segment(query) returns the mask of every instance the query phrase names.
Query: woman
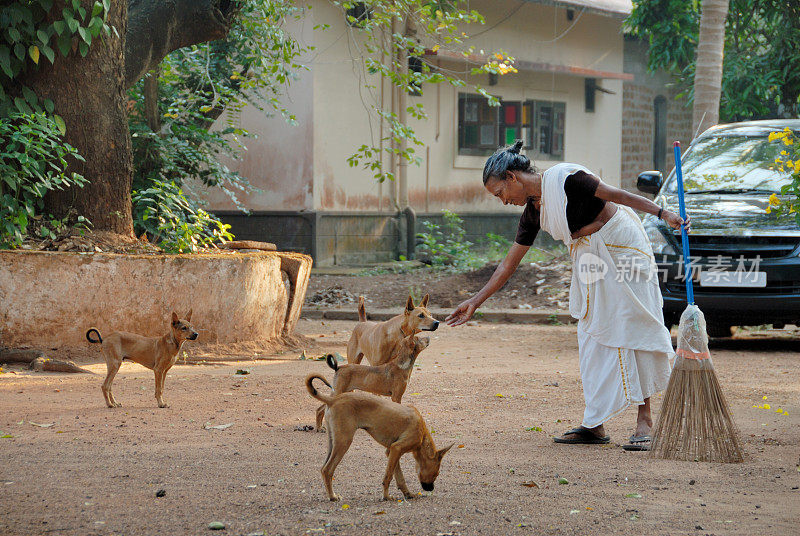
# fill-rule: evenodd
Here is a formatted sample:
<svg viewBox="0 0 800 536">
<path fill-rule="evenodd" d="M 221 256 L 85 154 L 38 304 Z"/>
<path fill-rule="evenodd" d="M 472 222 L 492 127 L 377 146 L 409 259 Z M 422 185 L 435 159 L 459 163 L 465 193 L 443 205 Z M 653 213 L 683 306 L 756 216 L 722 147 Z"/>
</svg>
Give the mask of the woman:
<svg viewBox="0 0 800 536">
<path fill-rule="evenodd" d="M 561 163 L 541 173 L 531 166 L 530 160 L 520 153 L 522 140 L 515 145 L 499 150 L 487 160 L 483 174 L 484 187 L 503 203 L 524 206 L 515 242 L 488 282 L 477 294 L 460 304 L 445 320 L 449 326 L 458 326 L 469 320 L 480 305 L 504 285 L 532 244 L 540 228 L 569 247 L 573 265 L 570 293 L 570 314 L 577 319 L 580 369 L 586 406 L 581 426 L 553 439 L 558 443 L 609 443 L 602 424 L 634 403 L 639 406 L 636 426 L 629 444 L 623 447 L 629 450 L 649 450 L 651 422 L 650 396 L 666 387 L 670 372 L 670 359 L 673 354 L 670 335 L 663 323 L 662 298 L 658 285 L 658 272 L 651 246 L 639 219 L 631 208 L 655 215 L 677 230 L 685 222 L 679 216 L 640 196 L 609 186 L 580 165 Z"/>
</svg>

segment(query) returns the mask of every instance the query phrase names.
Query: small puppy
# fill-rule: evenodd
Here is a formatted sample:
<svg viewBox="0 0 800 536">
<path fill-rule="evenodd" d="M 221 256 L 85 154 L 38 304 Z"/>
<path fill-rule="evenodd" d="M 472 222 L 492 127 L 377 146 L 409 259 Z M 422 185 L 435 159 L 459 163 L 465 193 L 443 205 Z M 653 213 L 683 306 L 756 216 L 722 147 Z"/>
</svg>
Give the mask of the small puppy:
<svg viewBox="0 0 800 536">
<path fill-rule="evenodd" d="M 160 337 L 148 337 L 126 332 L 113 332 L 104 339 L 96 328 L 90 328 L 86 333 L 87 340 L 91 343 L 101 343 L 107 366 L 107 375 L 101 387 L 107 406 L 111 408 L 121 406 L 114 398 L 110 387 L 124 358 L 138 363 L 155 372 L 155 396 L 160 408 L 168 407 L 162 397 L 166 373 L 176 362 L 180 348 L 185 340 L 197 340 L 198 334 L 190 324 L 192 313 L 191 309 L 184 319 L 179 319 L 176 313 L 172 311 L 170 332 Z M 90 337 L 91 332 L 96 334 L 97 340 Z"/>
<path fill-rule="evenodd" d="M 380 395 L 390 396 L 393 402 L 400 403 L 407 386 L 416 359 L 420 352 L 428 347 L 430 341 L 428 337 L 419 338 L 414 335 L 410 335 L 402 339 L 399 354 L 389 362 L 379 366 L 372 366 L 353 364 L 345 364 L 340 367 L 331 353 L 326 356 L 327 365 L 335 371 L 333 382 L 333 395 L 349 392 L 356 389 Z M 321 426 L 326 407 L 323 403 L 316 411 L 316 429 L 321 432 Z"/>
<path fill-rule="evenodd" d="M 429 295 L 426 294 L 418 306 L 414 306 L 412 297 L 409 296 L 403 313 L 383 322 L 371 322 L 367 320 L 363 296 L 359 298 L 359 321 L 354 328 L 347 347 L 347 355 L 348 363 L 359 364 L 364 356 L 372 366 L 382 365 L 392 359 L 398 352 L 403 338 L 410 335 L 414 335 L 422 331 L 435 331 L 440 323 L 432 317 L 427 309 Z"/>
<path fill-rule="evenodd" d="M 383 481 L 383 500 L 390 500 L 388 488 L 393 476 L 399 489 L 407 499 L 413 497 L 406 485 L 399 462 L 401 455 L 411 452 L 417 463 L 418 478 L 424 491 L 432 491 L 439 472 L 442 458 L 453 445 L 437 450 L 424 420 L 416 408 L 402 405 L 374 395 L 360 392 L 351 392 L 328 396 L 319 393 L 313 385 L 313 379 L 317 378 L 328 384 L 320 374 L 311 374 L 306 379 L 306 386 L 310 395 L 327 405 L 328 453 L 321 471 L 328 498 L 332 501 L 338 501 L 340 497 L 333 493 L 332 481 L 335 470 L 350 446 L 356 431 L 362 428 L 387 449 L 388 462 Z"/>
</svg>

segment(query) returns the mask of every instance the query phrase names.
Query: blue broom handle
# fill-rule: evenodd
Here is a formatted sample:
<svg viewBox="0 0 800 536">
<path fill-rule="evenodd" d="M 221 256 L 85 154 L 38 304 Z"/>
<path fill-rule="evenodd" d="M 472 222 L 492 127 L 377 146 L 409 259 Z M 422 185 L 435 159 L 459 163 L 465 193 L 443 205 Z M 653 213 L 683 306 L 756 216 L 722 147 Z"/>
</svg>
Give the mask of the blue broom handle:
<svg viewBox="0 0 800 536">
<path fill-rule="evenodd" d="M 683 255 L 687 301 L 690 305 L 694 303 L 692 276 L 690 269 L 691 264 L 688 237 L 687 231 L 684 225 L 681 225 L 681 232 Z M 684 189 L 681 164 L 680 143 L 676 140 L 674 143 L 674 156 L 678 190 L 680 216 L 685 222 L 687 218 L 686 214 L 684 196 Z"/>
</svg>

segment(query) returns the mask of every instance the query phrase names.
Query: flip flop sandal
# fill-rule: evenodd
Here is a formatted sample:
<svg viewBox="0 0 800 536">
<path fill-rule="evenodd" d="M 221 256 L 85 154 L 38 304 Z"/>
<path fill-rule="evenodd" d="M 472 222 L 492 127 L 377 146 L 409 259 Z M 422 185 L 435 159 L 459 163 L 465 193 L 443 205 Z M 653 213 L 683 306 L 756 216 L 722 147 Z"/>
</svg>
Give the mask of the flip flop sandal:
<svg viewBox="0 0 800 536">
<path fill-rule="evenodd" d="M 562 437 L 553 437 L 554 443 L 571 444 L 605 444 L 610 442 L 610 436 L 599 437 L 589 430 L 583 427 L 579 427 L 568 431 L 563 434 Z M 575 437 L 569 438 L 563 437 L 574 433 Z"/>
<path fill-rule="evenodd" d="M 651 439 L 652 439 L 650 435 L 644 435 L 642 436 L 631 436 L 628 444 L 622 445 L 622 448 L 627 451 L 650 451 Z"/>
</svg>

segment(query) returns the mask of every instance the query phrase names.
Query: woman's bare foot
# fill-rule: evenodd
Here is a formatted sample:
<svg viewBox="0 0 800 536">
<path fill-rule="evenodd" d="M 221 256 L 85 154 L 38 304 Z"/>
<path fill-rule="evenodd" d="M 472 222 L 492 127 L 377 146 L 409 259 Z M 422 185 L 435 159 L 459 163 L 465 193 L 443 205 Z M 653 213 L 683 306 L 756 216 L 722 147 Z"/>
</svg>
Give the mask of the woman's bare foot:
<svg viewBox="0 0 800 536">
<path fill-rule="evenodd" d="M 649 436 L 653 425 L 650 406 L 650 399 L 649 397 L 645 399 L 643 404 L 638 407 L 638 412 L 636 426 L 634 434 L 635 437 Z"/>
</svg>

